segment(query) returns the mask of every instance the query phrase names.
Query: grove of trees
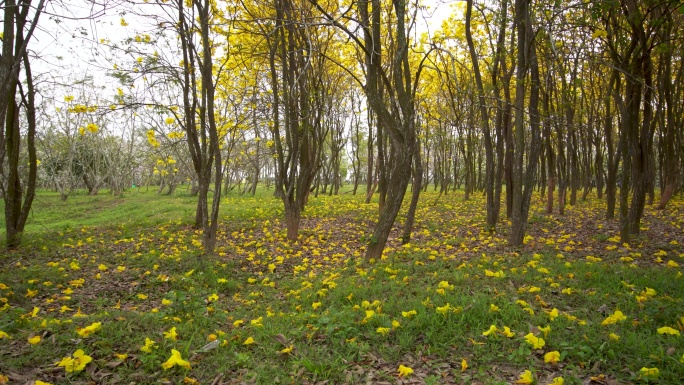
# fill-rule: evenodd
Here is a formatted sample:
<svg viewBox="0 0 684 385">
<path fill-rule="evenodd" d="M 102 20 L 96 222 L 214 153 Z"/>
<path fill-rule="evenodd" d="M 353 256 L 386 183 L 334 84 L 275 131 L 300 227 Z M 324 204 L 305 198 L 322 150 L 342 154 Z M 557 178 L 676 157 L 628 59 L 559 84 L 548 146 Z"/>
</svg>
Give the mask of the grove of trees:
<svg viewBox="0 0 684 385">
<path fill-rule="evenodd" d="M 101 27 L 116 30 L 115 37 L 99 38 L 94 30 L 75 34 L 96 76 L 70 73 L 68 82 L 59 82 L 31 64 L 41 61 L 32 36 L 61 5 L 53 0 L 4 1 L 0 72 L 0 191 L 4 200 L 7 248 L 18 248 L 36 188 L 54 189 L 64 201 L 78 188 L 94 194 L 106 187 L 115 195 L 145 185 L 168 195 L 184 184 L 198 200 L 194 225 L 202 230 L 204 251 L 209 255 L 215 250 L 221 193 L 255 194 L 257 184 L 266 184 L 284 204 L 288 240 L 297 241 L 302 214 L 312 194 L 338 194 L 343 183 L 379 202 L 377 225 L 368 231 L 366 259 L 380 257 L 403 204 L 408 207 L 401 239 L 408 243 L 420 193 L 430 188 L 446 195 L 462 188 L 465 200 L 478 193 L 486 195 L 486 228 L 496 232 L 505 218 L 511 220 L 510 246 L 523 244 L 533 193 L 545 198 L 547 214 L 559 214 L 579 200 L 605 200 L 605 218 L 619 221 L 621 242 L 628 242 L 639 233 L 645 205 L 665 208 L 672 197 L 681 191 L 684 160 L 684 2 L 680 0 L 536 0 L 471 0 L 456 3 L 438 28 L 426 25 L 425 16 L 434 11 L 428 2 L 400 0 L 253 0 L 218 2 L 210 0 L 130 0 L 109 4 L 92 3 L 93 19 L 109 17 Z M 61 26 L 78 22 L 64 17 Z"/>
</svg>

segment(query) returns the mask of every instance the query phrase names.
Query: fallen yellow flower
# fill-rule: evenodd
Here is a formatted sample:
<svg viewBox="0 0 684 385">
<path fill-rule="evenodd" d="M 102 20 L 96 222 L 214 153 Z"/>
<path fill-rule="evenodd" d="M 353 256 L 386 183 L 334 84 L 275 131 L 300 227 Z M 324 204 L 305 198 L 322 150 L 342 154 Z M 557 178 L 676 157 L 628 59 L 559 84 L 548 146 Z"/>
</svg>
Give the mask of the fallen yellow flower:
<svg viewBox="0 0 684 385">
<path fill-rule="evenodd" d="M 530 370 L 525 370 L 521 375 L 520 373 L 519 379 L 514 383 L 517 384 L 523 384 L 528 385 L 526 384 L 531 384 L 535 381 L 534 380 L 533 376 Z"/>
<path fill-rule="evenodd" d="M 616 310 L 613 314 L 607 317 L 602 323 L 602 325 L 606 325 L 615 324 L 618 322 L 626 320 L 626 316 L 619 310 Z"/>
<path fill-rule="evenodd" d="M 405 365 L 400 365 L 398 369 L 398 373 L 400 377 L 403 377 L 411 375 L 413 373 L 413 369 L 409 367 L 403 366 Z"/>
<path fill-rule="evenodd" d="M 529 333 L 525 336 L 525 340 L 535 349 L 539 349 L 543 348 L 544 345 L 545 347 L 545 341 L 540 337 L 535 336 L 533 333 Z"/>
<path fill-rule="evenodd" d="M 677 330 L 673 328 L 666 326 L 663 327 L 657 329 L 657 331 L 658 334 L 667 334 L 679 336 L 680 334 L 681 333 Z"/>
<path fill-rule="evenodd" d="M 497 332 L 498 329 L 497 328 L 495 325 L 490 325 L 489 329 L 481 334 L 484 336 L 488 336 L 493 333 Z"/>
<path fill-rule="evenodd" d="M 180 352 L 174 349 L 171 350 L 172 354 L 171 357 L 167 361 L 162 364 L 162 368 L 166 370 L 173 367 L 177 365 L 186 369 L 190 369 L 191 367 L 188 361 L 182 359 Z"/>
<path fill-rule="evenodd" d="M 96 322 L 84 328 L 77 328 L 77 332 L 81 337 L 86 338 L 88 337 L 97 331 L 100 330 L 101 326 L 101 322 Z"/>
<path fill-rule="evenodd" d="M 560 359 L 560 353 L 557 351 L 553 351 L 546 353 L 544 356 L 544 362 L 553 364 L 557 363 Z"/>
<path fill-rule="evenodd" d="M 88 363 L 92 361 L 92 357 L 85 354 L 82 349 L 78 349 L 78 350 L 74 352 L 72 356 L 63 358 L 61 361 L 56 364 L 57 366 L 64 367 L 66 372 L 79 372 L 83 370 Z"/>
</svg>

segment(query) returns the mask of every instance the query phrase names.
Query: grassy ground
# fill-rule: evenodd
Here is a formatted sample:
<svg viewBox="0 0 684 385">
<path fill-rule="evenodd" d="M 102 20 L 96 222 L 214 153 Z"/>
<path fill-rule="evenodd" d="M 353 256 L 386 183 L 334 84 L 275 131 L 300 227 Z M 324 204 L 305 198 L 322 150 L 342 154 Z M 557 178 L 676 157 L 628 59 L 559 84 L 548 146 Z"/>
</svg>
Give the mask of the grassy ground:
<svg viewBox="0 0 684 385">
<path fill-rule="evenodd" d="M 65 202 L 47 192 L 39 194 L 21 249 L 0 257 L 0 383 L 62 383 L 213 384 L 367 384 L 497 384 L 518 383 L 613 384 L 638 383 L 679 384 L 684 376 L 684 278 L 681 273 L 684 262 L 684 201 L 675 199 L 666 211 L 646 210 L 642 233 L 631 246 L 618 243 L 616 221 L 603 220 L 603 203 L 595 198 L 568 208 L 565 217 L 543 214 L 540 201 L 533 206 L 526 245 L 519 250 L 506 247 L 509 224 L 502 220 L 498 234 L 484 233 L 484 201 L 479 195 L 466 202 L 459 191 L 439 198 L 433 192 L 422 195 L 412 244 L 403 247 L 398 243 L 399 223 L 382 259 L 365 263 L 360 259 L 378 207 L 350 194 L 311 198 L 296 245 L 287 243 L 281 222 L 282 204 L 264 190 L 256 197 L 224 197 L 217 258 L 200 259 L 199 234 L 190 227 L 195 201 L 183 190 L 171 197 L 135 189 L 123 197 L 75 195 Z"/>
</svg>

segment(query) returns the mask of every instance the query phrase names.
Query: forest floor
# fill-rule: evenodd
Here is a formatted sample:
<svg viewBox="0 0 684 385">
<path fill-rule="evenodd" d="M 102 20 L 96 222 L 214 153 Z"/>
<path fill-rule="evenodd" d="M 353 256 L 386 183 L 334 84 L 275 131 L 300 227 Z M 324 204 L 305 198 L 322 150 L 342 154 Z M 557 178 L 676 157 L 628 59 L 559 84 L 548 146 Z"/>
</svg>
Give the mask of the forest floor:
<svg viewBox="0 0 684 385">
<path fill-rule="evenodd" d="M 484 231 L 484 198 L 478 194 L 465 201 L 461 190 L 439 197 L 434 191 L 422 194 L 411 244 L 399 244 L 402 213 L 381 260 L 363 262 L 364 246 L 377 214 L 377 203 L 364 204 L 362 196 L 344 195 L 311 197 L 301 225 L 299 242 L 286 242 L 281 203 L 264 190 L 256 197 L 229 196 L 223 199 L 217 257 L 201 258 L 200 234 L 190 226 L 196 201 L 182 190 L 170 197 L 134 189 L 123 197 L 75 195 L 63 203 L 52 193 L 40 192 L 21 248 L 0 257 L 0 384 L 404 384 L 680 384 L 684 374 L 684 201 L 677 197 L 661 212 L 647 205 L 640 234 L 629 245 L 619 243 L 618 220 L 605 220 L 605 203 L 594 196 L 567 207 L 565 215 L 545 215 L 542 198 L 535 193 L 524 247 L 514 249 L 506 245 L 510 224 L 503 218 L 495 235 Z"/>
</svg>

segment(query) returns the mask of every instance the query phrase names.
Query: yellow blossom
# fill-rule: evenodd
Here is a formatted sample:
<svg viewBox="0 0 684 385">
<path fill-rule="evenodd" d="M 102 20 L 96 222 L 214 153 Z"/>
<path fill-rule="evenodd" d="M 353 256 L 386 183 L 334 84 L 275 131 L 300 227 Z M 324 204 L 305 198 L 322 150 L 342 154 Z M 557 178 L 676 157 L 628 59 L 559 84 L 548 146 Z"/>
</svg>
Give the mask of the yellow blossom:
<svg viewBox="0 0 684 385">
<path fill-rule="evenodd" d="M 31 345 L 35 345 L 37 344 L 41 341 L 41 337 L 37 335 L 29 338 L 28 337 L 28 341 Z"/>
<path fill-rule="evenodd" d="M 151 353 L 153 349 L 154 347 L 155 349 L 155 342 L 149 338 L 146 338 L 144 346 L 141 347 L 140 350 L 147 353 Z"/>
<path fill-rule="evenodd" d="M 677 330 L 667 326 L 665 326 L 657 329 L 657 333 L 660 334 L 668 334 L 678 336 L 680 335 L 680 332 Z"/>
<path fill-rule="evenodd" d="M 101 326 L 101 322 L 96 322 L 84 328 L 77 328 L 77 332 L 80 336 L 84 338 L 88 337 L 97 331 L 100 330 Z"/>
<path fill-rule="evenodd" d="M 92 357 L 87 355 L 80 349 L 76 350 L 72 356 L 63 358 L 61 361 L 56 364 L 57 366 L 64 367 L 66 372 L 79 372 L 83 370 L 88 363 L 92 361 Z"/>
<path fill-rule="evenodd" d="M 651 368 L 643 367 L 639 370 L 639 378 L 650 379 L 657 379 L 657 378 L 659 374 L 659 369 L 655 367 Z"/>
<path fill-rule="evenodd" d="M 504 326 L 503 332 L 502 330 L 501 333 L 508 338 L 514 337 L 515 335 L 516 334 L 512 332 L 508 326 Z"/>
<path fill-rule="evenodd" d="M 314 311 L 315 310 L 319 307 L 321 306 L 321 302 L 316 302 L 312 303 L 312 307 Z"/>
<path fill-rule="evenodd" d="M 402 311 L 402 317 L 406 318 L 410 318 L 418 313 L 414 310 L 409 310 L 411 311 Z"/>
<path fill-rule="evenodd" d="M 441 307 L 436 307 L 436 311 L 441 314 L 446 315 L 449 311 L 453 309 L 449 303 L 447 303 L 447 304 Z"/>
<path fill-rule="evenodd" d="M 544 337 L 547 337 L 551 330 L 551 328 L 548 324 L 546 327 L 542 327 L 538 326 L 538 328 L 543 334 L 544 332 Z"/>
<path fill-rule="evenodd" d="M 166 370 L 173 367 L 177 365 L 186 369 L 190 369 L 191 367 L 188 361 L 182 359 L 180 352 L 174 349 L 171 350 L 172 354 L 171 357 L 167 361 L 162 364 L 162 368 Z"/>
<path fill-rule="evenodd" d="M 533 333 L 529 333 L 523 338 L 535 349 L 539 349 L 543 348 L 544 345 L 545 347 L 545 342 L 543 338 L 535 336 Z"/>
<path fill-rule="evenodd" d="M 544 355 L 544 362 L 553 364 L 557 363 L 560 359 L 560 353 L 557 351 L 550 351 Z"/>
<path fill-rule="evenodd" d="M 402 365 L 400 365 L 398 369 L 398 373 L 400 377 L 403 377 L 411 375 L 413 373 L 413 369 L 409 367 Z"/>
<path fill-rule="evenodd" d="M 534 383 L 534 379 L 532 374 L 530 370 L 525 370 L 524 372 L 520 374 L 519 379 L 514 383 L 517 384 L 523 384 L 527 385 L 532 384 Z"/>
<path fill-rule="evenodd" d="M 468 367 L 467 361 L 464 359 L 462 359 L 461 364 L 461 372 L 464 372 Z"/>
<path fill-rule="evenodd" d="M 176 331 L 176 327 L 173 327 L 167 331 L 163 333 L 165 339 L 177 340 L 177 337 L 178 335 Z"/>
<path fill-rule="evenodd" d="M 563 385 L 564 383 L 564 378 L 562 377 L 556 377 L 548 384 L 551 385 Z"/>
<path fill-rule="evenodd" d="M 247 338 L 243 343 L 243 345 L 250 345 L 256 342 L 255 341 L 251 336 Z"/>
<path fill-rule="evenodd" d="M 614 333 L 610 333 L 609 336 L 610 340 L 617 341 L 620 339 L 620 336 Z"/>
<path fill-rule="evenodd" d="M 389 334 L 390 330 L 390 328 L 382 327 L 378 327 L 376 330 L 376 332 L 384 336 L 385 335 Z"/>
<path fill-rule="evenodd" d="M 488 336 L 493 333 L 497 332 L 498 329 L 497 329 L 496 325 L 491 325 L 488 330 L 482 333 L 483 336 Z"/>
<path fill-rule="evenodd" d="M 262 320 L 263 322 L 263 317 L 259 317 L 259 318 L 250 321 L 250 323 L 251 325 L 257 327 L 263 327 Z"/>
<path fill-rule="evenodd" d="M 626 316 L 619 310 L 616 310 L 613 314 L 606 318 L 602 323 L 602 325 L 607 325 L 614 324 L 618 322 L 626 320 Z"/>
<path fill-rule="evenodd" d="M 555 320 L 555 318 L 557 318 L 559 314 L 558 309 L 554 308 L 548 313 L 551 321 Z"/>
</svg>

